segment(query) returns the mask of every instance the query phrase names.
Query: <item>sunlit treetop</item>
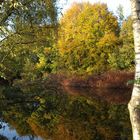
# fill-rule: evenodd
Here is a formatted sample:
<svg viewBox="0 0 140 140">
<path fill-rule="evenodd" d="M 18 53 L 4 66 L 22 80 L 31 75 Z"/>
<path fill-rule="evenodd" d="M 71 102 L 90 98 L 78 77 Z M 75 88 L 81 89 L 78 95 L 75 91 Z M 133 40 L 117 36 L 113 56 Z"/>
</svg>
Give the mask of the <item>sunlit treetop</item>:
<svg viewBox="0 0 140 140">
<path fill-rule="evenodd" d="M 73 48 L 75 45 L 73 43 L 77 44 L 77 46 L 84 43 L 87 45 L 85 46 L 97 46 L 97 45 L 101 38 L 105 36 L 107 34 L 112 33 L 116 35 L 118 35 L 119 29 L 117 18 L 109 11 L 106 4 L 97 3 L 92 5 L 93 4 L 85 3 L 74 3 L 70 9 L 65 13 L 60 22 L 61 28 L 60 26 L 60 48 L 62 48 L 65 50 L 71 48 Z M 61 39 L 63 40 L 61 43 Z M 64 45 L 65 43 L 68 45 Z M 61 45 L 62 42 L 63 45 Z"/>
<path fill-rule="evenodd" d="M 118 23 L 117 18 L 113 13 L 109 11 L 107 5 L 105 4 L 97 3 L 93 4 L 87 3 L 74 3 L 71 8 L 67 10 L 63 17 L 61 18 L 60 23 L 59 33 L 58 46 L 59 51 L 62 56 L 64 61 L 65 61 L 65 66 L 71 70 L 74 71 L 94 72 L 101 71 L 107 69 L 109 55 L 116 50 L 117 45 L 119 42 L 118 38 L 119 34 L 119 27 Z"/>
</svg>

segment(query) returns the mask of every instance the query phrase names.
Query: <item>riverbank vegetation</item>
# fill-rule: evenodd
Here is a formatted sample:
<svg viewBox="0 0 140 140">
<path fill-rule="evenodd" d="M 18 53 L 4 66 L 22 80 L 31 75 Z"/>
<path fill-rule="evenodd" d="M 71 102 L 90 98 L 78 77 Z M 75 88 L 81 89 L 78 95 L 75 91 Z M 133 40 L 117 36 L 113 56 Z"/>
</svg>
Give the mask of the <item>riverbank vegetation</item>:
<svg viewBox="0 0 140 140">
<path fill-rule="evenodd" d="M 45 81 L 46 84 L 49 78 L 52 83 L 57 81 L 61 84 L 75 86 L 92 86 L 101 87 L 103 86 L 108 87 L 116 85 L 116 87 L 125 87 L 128 80 L 133 79 L 134 61 L 134 55 L 132 25 L 131 16 L 123 20 L 121 17 L 123 13 L 119 10 L 120 15 L 116 16 L 110 11 L 108 9 L 106 4 L 96 3 L 97 4 L 83 3 L 74 3 L 64 14 L 60 19 L 58 4 L 56 1 L 50 3 L 46 1 L 44 3 L 40 1 L 26 3 L 22 8 L 15 8 L 15 10 L 7 19 L 2 26 L 0 36 L 1 36 L 0 47 L 0 77 L 6 80 L 10 83 L 14 83 L 40 81 Z M 6 12 L 7 7 L 11 5 L 7 2 L 3 2 L 2 12 Z"/>
</svg>

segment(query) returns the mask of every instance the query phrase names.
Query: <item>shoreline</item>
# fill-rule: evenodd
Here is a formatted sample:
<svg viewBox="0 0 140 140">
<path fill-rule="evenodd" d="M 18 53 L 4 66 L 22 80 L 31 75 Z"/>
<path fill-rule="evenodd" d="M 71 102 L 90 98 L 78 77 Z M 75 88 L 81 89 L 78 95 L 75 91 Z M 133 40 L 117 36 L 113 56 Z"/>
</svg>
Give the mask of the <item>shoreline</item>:
<svg viewBox="0 0 140 140">
<path fill-rule="evenodd" d="M 32 81 L 19 80 L 15 80 L 13 83 L 13 85 L 18 87 L 19 86 L 32 86 L 38 84 L 46 88 L 49 87 L 65 87 L 82 88 L 103 88 L 108 89 L 106 88 L 113 89 L 132 89 L 133 85 L 133 83 L 131 84 L 129 84 L 129 81 L 134 79 L 134 72 L 119 71 L 116 71 L 112 72 L 108 72 L 98 75 L 92 75 L 85 77 L 77 76 L 75 75 L 69 76 L 62 74 L 50 74 L 45 80 L 39 79 Z"/>
<path fill-rule="evenodd" d="M 133 86 L 133 84 L 128 84 L 131 79 L 131 82 L 134 78 L 134 72 L 116 71 L 112 72 L 106 72 L 102 74 L 98 75 L 92 75 L 88 76 L 85 78 L 78 76 L 71 76 L 71 77 L 64 75 L 50 75 L 47 82 L 50 85 L 60 85 L 64 87 L 72 87 L 79 88 L 77 87 L 90 88 L 118 88 L 116 89 L 121 88 L 119 89 L 126 88 L 132 88 Z"/>
</svg>

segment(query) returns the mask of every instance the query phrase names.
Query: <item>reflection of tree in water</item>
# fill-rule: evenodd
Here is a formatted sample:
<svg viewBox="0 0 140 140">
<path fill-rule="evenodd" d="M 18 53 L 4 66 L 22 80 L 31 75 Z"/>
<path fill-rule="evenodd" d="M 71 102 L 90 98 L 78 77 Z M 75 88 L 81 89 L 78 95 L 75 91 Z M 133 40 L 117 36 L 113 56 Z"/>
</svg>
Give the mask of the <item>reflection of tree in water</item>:
<svg viewBox="0 0 140 140">
<path fill-rule="evenodd" d="M 44 90 L 43 91 L 39 90 L 32 89 L 29 95 L 29 89 L 27 94 L 26 92 L 22 95 L 20 89 L 10 89 L 9 96 L 16 97 L 14 102 L 6 103 L 6 108 L 1 111 L 4 119 L 17 130 L 20 135 L 36 135 L 40 136 L 45 139 L 50 138 L 56 140 L 90 140 L 94 139 L 95 140 L 107 140 L 126 139 L 131 140 L 130 132 L 131 134 L 131 129 L 129 121 L 129 117 L 126 105 L 122 105 L 108 104 L 107 102 L 97 99 L 89 97 L 79 96 L 74 96 L 67 94 L 63 91 L 55 93 L 55 92 Z M 8 97 L 8 91 L 4 90 L 1 94 L 5 99 L 11 97 Z M 28 101 L 27 102 L 17 103 L 20 99 Z M 34 91 L 36 94 L 33 96 Z M 16 91 L 18 94 L 17 96 Z M 1 107 L 1 101 L 0 104 Z"/>
</svg>

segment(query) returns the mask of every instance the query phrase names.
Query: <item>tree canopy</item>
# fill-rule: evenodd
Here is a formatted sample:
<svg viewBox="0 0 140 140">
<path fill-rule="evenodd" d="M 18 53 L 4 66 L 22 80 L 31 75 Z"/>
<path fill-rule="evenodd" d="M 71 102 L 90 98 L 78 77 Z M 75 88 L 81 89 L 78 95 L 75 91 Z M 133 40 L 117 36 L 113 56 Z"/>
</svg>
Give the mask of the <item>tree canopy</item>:
<svg viewBox="0 0 140 140">
<path fill-rule="evenodd" d="M 41 72 L 43 66 L 44 66 L 45 67 L 42 62 L 41 63 L 42 59 L 46 59 L 45 49 L 48 48 L 52 47 L 56 39 L 55 36 L 56 36 L 57 20 L 58 9 L 56 0 L 44 0 L 46 1 L 38 0 L 28 0 L 30 1 L 22 0 L 14 0 L 12 1 L 3 1 L 0 3 L 1 7 L 0 13 L 0 27 L 1 31 L 0 36 L 1 36 L 0 47 L 0 74 L 2 77 L 11 79 L 16 76 L 20 74 L 20 76 L 23 75 L 25 70 L 27 74 L 26 67 L 28 67 L 28 72 L 30 68 L 31 70 L 29 71 L 39 71 L 37 70 L 38 68 Z M 38 64 L 42 65 L 37 67 L 36 65 L 40 65 Z"/>
<path fill-rule="evenodd" d="M 47 74 L 67 71 L 69 73 L 73 73 L 83 75 L 100 73 L 111 70 L 131 70 L 134 66 L 134 56 L 132 26 L 132 21 L 130 17 L 122 22 L 120 27 L 118 18 L 113 13 L 109 11 L 106 4 L 98 3 L 93 4 L 87 3 L 75 3 L 66 11 L 62 17 L 58 16 L 60 11 L 57 0 L 31 0 L 27 1 L 23 0 L 13 0 L 11 1 L 1 1 L 0 18 L 0 76 L 10 81 L 16 78 L 31 80 L 42 77 Z M 131 55 L 129 55 L 129 51 L 132 51 Z"/>
<path fill-rule="evenodd" d="M 117 49 L 119 29 L 117 18 L 108 10 L 107 5 L 98 3 L 92 5 L 88 3 L 84 3 L 80 4 L 75 3 L 72 7 L 72 8 L 68 10 L 60 22 L 59 36 L 58 43 L 58 47 L 59 51 L 65 62 L 65 67 L 66 67 L 73 71 L 86 72 L 95 72 L 107 70 L 109 65 L 108 60 L 110 53 L 117 51 L 116 49 Z"/>
</svg>

